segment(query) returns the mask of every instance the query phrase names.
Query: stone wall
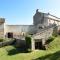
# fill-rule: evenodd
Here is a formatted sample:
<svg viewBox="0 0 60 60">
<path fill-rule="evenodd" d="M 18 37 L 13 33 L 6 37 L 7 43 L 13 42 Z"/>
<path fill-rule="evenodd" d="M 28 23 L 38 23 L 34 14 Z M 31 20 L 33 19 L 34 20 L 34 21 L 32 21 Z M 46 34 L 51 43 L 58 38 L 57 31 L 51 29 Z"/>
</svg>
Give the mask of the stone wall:
<svg viewBox="0 0 60 60">
<path fill-rule="evenodd" d="M 34 39 L 40 39 L 45 38 L 46 39 L 52 35 L 53 31 L 53 26 L 52 28 L 44 29 L 45 30 L 41 29 L 40 32 L 38 31 L 39 32 L 34 35 L 33 36 Z"/>
<path fill-rule="evenodd" d="M 40 12 L 37 10 L 35 15 L 33 17 L 33 24 L 36 26 L 39 24 L 46 26 L 48 26 L 54 23 L 58 25 L 60 25 L 60 18 L 59 18 L 48 13 L 44 13 Z"/>
<path fill-rule="evenodd" d="M 33 23 L 34 25 L 43 24 L 44 22 L 44 13 L 39 12 L 35 12 L 37 13 L 33 16 Z"/>
<path fill-rule="evenodd" d="M 6 46 L 10 45 L 16 42 L 15 41 L 15 40 L 12 39 L 12 40 L 0 42 L 0 48 Z"/>
<path fill-rule="evenodd" d="M 34 25 L 6 25 L 6 29 L 5 27 L 6 31 L 5 29 L 7 35 L 8 32 L 12 32 L 13 33 L 13 37 L 21 37 L 19 36 L 24 35 L 28 33 L 29 34 L 33 33 L 32 34 L 35 32 L 35 28 Z"/>
<path fill-rule="evenodd" d="M 0 38 L 4 37 L 4 23 L 3 23 L 1 24 L 0 25 Z"/>
<path fill-rule="evenodd" d="M 3 38 L 4 36 L 4 27 L 5 19 L 4 18 L 0 18 L 0 38 Z"/>
</svg>

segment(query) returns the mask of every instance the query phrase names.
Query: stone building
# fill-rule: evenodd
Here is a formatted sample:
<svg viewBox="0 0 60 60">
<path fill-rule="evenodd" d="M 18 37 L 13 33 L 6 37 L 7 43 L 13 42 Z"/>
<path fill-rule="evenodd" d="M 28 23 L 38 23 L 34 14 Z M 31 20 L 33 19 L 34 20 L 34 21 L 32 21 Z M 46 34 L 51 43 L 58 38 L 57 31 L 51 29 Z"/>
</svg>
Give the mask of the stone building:
<svg viewBox="0 0 60 60">
<path fill-rule="evenodd" d="M 44 44 L 44 41 L 43 40 L 46 39 L 46 38 L 43 37 L 47 37 L 52 35 L 52 32 L 53 32 L 53 28 L 49 27 L 52 26 L 53 24 L 56 24 L 58 26 L 58 31 L 60 29 L 60 18 L 57 17 L 50 14 L 48 13 L 43 13 L 38 11 L 38 9 L 36 11 L 35 15 L 33 16 L 33 25 L 7 25 L 5 24 L 5 19 L 4 18 L 0 18 L 0 36 L 2 38 L 3 37 L 4 38 L 4 37 L 8 37 L 8 38 L 21 38 L 21 36 L 25 36 L 26 34 L 30 34 L 33 35 L 33 38 L 31 38 L 38 42 L 41 41 L 42 38 L 45 38 L 42 40 L 43 41 L 42 43 Z M 34 41 L 32 41 L 33 43 L 32 43 L 32 50 L 34 48 Z M 42 34 L 43 31 L 45 32 Z M 48 34 L 46 35 L 46 34 Z M 44 36 L 42 37 L 42 36 Z M 48 29 L 47 28 L 48 28 Z M 47 29 L 47 30 L 46 30 Z M 45 31 L 44 30 L 45 30 Z M 40 34 L 39 34 L 40 33 Z"/>
<path fill-rule="evenodd" d="M 37 8 L 35 15 L 33 17 L 33 24 L 38 27 L 43 26 L 41 27 L 46 27 L 53 24 L 54 23 L 58 25 L 56 26 L 60 25 L 60 18 L 57 17 L 52 15 L 49 13 L 43 13 L 38 11 L 38 10 Z"/>
</svg>

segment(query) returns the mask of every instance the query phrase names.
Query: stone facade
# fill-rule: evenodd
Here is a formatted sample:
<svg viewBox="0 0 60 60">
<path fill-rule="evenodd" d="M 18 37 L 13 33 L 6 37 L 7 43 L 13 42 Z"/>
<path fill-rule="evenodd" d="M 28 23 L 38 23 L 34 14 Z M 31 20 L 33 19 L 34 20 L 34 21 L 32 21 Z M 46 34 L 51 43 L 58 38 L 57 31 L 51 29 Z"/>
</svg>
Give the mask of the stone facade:
<svg viewBox="0 0 60 60">
<path fill-rule="evenodd" d="M 45 26 L 45 27 L 50 25 L 54 23 L 58 25 L 60 25 L 60 18 L 59 18 L 48 13 L 44 13 L 40 12 L 37 10 L 35 15 L 33 17 L 33 24 L 37 26 L 41 25 L 39 26 Z"/>
</svg>

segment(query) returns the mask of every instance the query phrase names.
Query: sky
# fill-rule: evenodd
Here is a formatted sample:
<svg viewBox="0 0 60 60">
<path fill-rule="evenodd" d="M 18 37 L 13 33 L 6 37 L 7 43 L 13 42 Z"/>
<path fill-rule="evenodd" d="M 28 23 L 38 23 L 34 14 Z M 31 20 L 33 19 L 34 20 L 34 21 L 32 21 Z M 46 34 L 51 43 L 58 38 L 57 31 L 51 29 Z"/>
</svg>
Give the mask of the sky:
<svg viewBox="0 0 60 60">
<path fill-rule="evenodd" d="M 7 24 L 13 24 L 13 25 L 17 24 L 24 25 L 28 25 L 33 24 L 33 16 L 35 13 L 37 8 L 38 10 L 39 8 L 40 13 L 41 12 L 49 13 L 58 17 L 60 17 L 60 0 L 0 0 L 0 16 L 1 18 L 5 18 Z"/>
</svg>

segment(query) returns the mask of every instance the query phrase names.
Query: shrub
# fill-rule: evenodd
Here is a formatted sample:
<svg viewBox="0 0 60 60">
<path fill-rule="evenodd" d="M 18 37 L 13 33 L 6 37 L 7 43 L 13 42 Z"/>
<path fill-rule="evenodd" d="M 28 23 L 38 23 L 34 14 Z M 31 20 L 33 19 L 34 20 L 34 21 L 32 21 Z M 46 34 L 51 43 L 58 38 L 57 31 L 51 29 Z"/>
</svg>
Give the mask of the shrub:
<svg viewBox="0 0 60 60">
<path fill-rule="evenodd" d="M 0 38 L 0 42 L 3 42 L 4 39 Z"/>
<path fill-rule="evenodd" d="M 27 49 L 31 49 L 31 37 L 25 37 L 26 43 L 26 47 Z"/>
<path fill-rule="evenodd" d="M 58 30 L 58 34 L 60 35 L 60 30 Z"/>
<path fill-rule="evenodd" d="M 51 37 L 50 36 L 46 42 L 47 44 L 54 40 L 55 38 L 56 37 L 52 36 Z"/>
<path fill-rule="evenodd" d="M 58 27 L 57 26 L 53 28 L 53 34 L 51 34 L 55 37 L 59 36 L 58 35 Z"/>
<path fill-rule="evenodd" d="M 56 37 L 59 35 L 57 33 L 53 33 L 53 36 Z"/>
</svg>

